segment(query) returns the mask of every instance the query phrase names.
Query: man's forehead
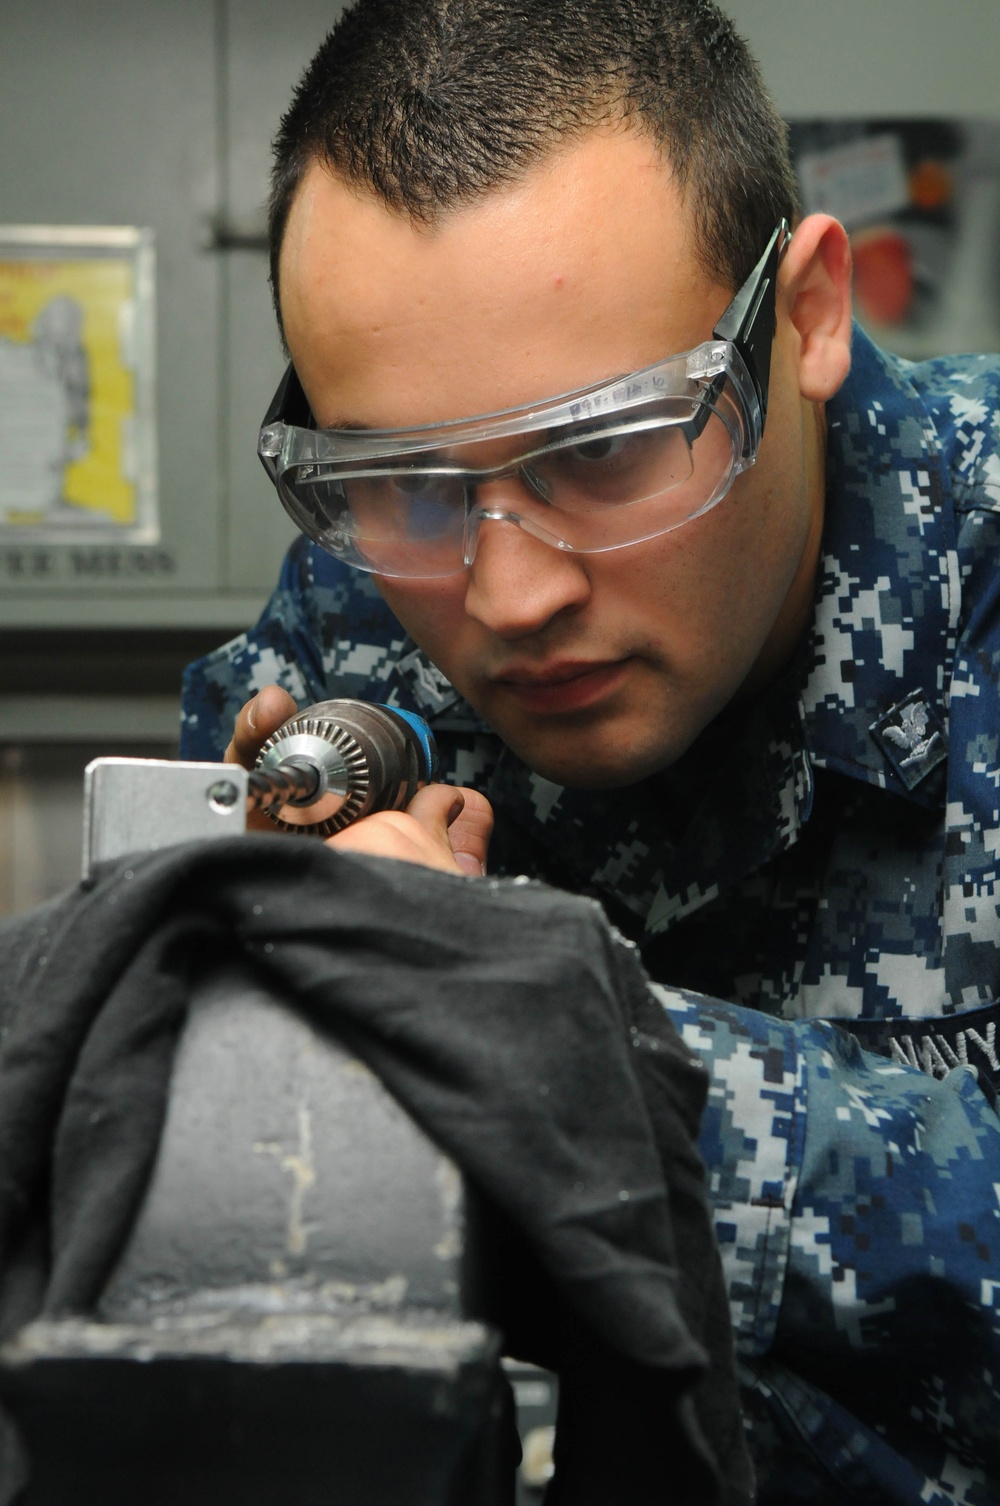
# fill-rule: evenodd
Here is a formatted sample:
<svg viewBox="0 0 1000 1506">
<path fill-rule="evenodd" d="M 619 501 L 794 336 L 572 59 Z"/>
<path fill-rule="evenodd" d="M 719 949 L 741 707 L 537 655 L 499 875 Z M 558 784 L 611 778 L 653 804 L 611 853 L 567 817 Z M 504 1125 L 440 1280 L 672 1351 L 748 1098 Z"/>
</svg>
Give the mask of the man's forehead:
<svg viewBox="0 0 1000 1506">
<path fill-rule="evenodd" d="M 517 181 L 427 225 L 416 224 L 316 162 L 309 168 L 293 203 L 282 251 L 280 285 L 286 336 L 303 384 L 314 400 L 335 374 L 348 374 L 357 396 L 375 368 L 388 380 L 395 369 L 409 383 L 420 370 L 427 388 L 460 365 L 462 390 L 430 396 L 428 412 L 398 421 L 416 422 L 510 406 L 637 368 L 705 339 L 729 295 L 707 278 L 694 248 L 691 216 L 656 145 L 636 131 L 620 130 L 589 135 L 542 160 Z M 366 412 L 335 414 L 359 423 L 393 423 L 387 412 Z M 462 406 L 438 412 L 437 401 L 462 401 Z"/>
</svg>

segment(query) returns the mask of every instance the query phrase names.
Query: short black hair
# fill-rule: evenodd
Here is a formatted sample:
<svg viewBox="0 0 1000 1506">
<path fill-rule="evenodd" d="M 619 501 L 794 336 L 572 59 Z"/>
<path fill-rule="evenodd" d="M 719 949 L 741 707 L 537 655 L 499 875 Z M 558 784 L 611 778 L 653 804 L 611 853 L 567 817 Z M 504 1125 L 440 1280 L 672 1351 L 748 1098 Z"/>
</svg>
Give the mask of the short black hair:
<svg viewBox="0 0 1000 1506">
<path fill-rule="evenodd" d="M 656 142 L 668 159 L 694 215 L 698 256 L 709 276 L 734 290 L 745 282 L 779 220 L 796 218 L 796 192 L 785 127 L 768 96 L 755 61 L 731 22 L 711 0 L 358 0 L 340 19 L 309 64 L 276 136 L 269 219 L 271 281 L 279 323 L 278 262 L 289 209 L 306 169 L 315 159 L 414 221 L 430 223 L 518 177 L 562 142 L 616 120 L 639 126 Z"/>
</svg>

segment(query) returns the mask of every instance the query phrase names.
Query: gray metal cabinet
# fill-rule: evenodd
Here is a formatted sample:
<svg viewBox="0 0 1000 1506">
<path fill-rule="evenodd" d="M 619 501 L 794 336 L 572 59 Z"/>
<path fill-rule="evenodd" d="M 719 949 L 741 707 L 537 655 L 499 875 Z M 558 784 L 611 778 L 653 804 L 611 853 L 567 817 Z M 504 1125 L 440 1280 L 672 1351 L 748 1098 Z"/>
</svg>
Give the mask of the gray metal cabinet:
<svg viewBox="0 0 1000 1506">
<path fill-rule="evenodd" d="M 218 629 L 218 636 L 253 619 L 268 592 L 292 532 L 255 458 L 256 428 L 283 366 L 266 283 L 266 257 L 259 249 L 232 249 L 233 241 L 262 233 L 271 137 L 299 72 L 342 7 L 334 0 L 287 0 L 280 8 L 261 0 L 82 0 L 0 0 L 0 223 L 54 225 L 132 224 L 154 230 L 157 262 L 157 397 L 161 542 L 157 545 L 0 543 L 0 628 Z"/>
</svg>

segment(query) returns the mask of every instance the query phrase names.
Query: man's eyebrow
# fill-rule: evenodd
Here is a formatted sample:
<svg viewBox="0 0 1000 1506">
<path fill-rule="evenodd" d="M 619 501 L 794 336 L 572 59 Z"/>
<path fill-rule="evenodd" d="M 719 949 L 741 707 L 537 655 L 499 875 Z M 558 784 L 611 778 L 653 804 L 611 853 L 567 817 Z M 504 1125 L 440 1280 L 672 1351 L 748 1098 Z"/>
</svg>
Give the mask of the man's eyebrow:
<svg viewBox="0 0 1000 1506">
<path fill-rule="evenodd" d="M 316 424 L 319 429 L 341 432 L 369 432 L 373 431 L 373 426 L 347 420 L 337 420 L 324 424 Z"/>
</svg>

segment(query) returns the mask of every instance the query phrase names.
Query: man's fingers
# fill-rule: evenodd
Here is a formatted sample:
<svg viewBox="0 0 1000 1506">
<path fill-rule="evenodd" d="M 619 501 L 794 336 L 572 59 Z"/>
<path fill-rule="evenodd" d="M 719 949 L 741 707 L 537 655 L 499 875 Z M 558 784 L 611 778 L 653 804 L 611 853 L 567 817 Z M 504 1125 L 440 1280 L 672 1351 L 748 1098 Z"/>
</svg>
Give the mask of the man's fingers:
<svg viewBox="0 0 1000 1506">
<path fill-rule="evenodd" d="M 465 798 L 461 811 L 448 827 L 448 835 L 457 864 L 464 873 L 477 877 L 484 876 L 487 870 L 488 851 L 494 824 L 493 810 L 488 799 L 476 790 L 464 788 L 461 792 Z"/>
<path fill-rule="evenodd" d="M 454 873 L 457 869 L 450 849 L 439 833 L 432 832 L 427 826 L 402 810 L 376 813 L 354 823 L 326 840 L 326 845 L 338 851 L 390 858 Z"/>
<path fill-rule="evenodd" d="M 405 812 L 382 812 L 366 817 L 326 840 L 328 845 L 337 850 L 389 857 L 451 872 L 479 876 L 485 871 L 486 850 L 493 822 L 492 812 L 487 799 L 473 790 L 442 785 L 430 785 L 418 793 Z"/>
<path fill-rule="evenodd" d="M 489 842 L 493 827 L 493 811 L 486 797 L 474 789 L 441 785 L 430 785 L 418 792 L 408 807 L 408 813 L 434 832 L 449 845 L 456 864 L 462 872 L 472 876 L 481 876 L 485 873 Z"/>
<path fill-rule="evenodd" d="M 262 745 L 273 732 L 298 709 L 291 695 L 280 687 L 273 684 L 265 687 L 243 707 L 236 719 L 233 737 L 224 756 L 226 762 L 239 764 L 248 769 L 253 768 Z"/>
</svg>

